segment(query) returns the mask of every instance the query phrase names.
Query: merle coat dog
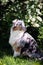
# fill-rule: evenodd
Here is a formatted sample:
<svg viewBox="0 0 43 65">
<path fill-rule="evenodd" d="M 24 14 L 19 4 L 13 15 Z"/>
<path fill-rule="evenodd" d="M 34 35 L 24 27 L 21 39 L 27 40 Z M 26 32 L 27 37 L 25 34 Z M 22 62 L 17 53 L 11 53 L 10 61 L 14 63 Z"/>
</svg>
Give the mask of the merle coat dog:
<svg viewBox="0 0 43 65">
<path fill-rule="evenodd" d="M 42 55 L 38 48 L 37 42 L 36 41 L 30 34 L 26 32 L 26 27 L 24 23 L 24 21 L 15 19 L 13 22 L 13 24 L 11 28 L 10 35 L 9 42 L 13 49 L 14 53 L 13 57 L 14 55 L 14 57 L 19 56 L 21 55 L 30 57 L 31 58 L 37 58 L 41 60 L 42 58 L 43 60 L 43 53 Z"/>
</svg>

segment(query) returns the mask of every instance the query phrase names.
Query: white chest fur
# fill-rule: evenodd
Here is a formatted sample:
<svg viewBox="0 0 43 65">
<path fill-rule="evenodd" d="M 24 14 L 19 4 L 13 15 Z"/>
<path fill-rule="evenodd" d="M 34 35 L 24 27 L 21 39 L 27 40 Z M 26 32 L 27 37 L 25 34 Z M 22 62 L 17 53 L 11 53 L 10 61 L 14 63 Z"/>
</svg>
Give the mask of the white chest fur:
<svg viewBox="0 0 43 65">
<path fill-rule="evenodd" d="M 18 31 L 11 31 L 10 38 L 9 39 L 9 43 L 12 45 L 23 36 L 24 32 L 25 31 L 21 31 L 17 30 Z"/>
</svg>

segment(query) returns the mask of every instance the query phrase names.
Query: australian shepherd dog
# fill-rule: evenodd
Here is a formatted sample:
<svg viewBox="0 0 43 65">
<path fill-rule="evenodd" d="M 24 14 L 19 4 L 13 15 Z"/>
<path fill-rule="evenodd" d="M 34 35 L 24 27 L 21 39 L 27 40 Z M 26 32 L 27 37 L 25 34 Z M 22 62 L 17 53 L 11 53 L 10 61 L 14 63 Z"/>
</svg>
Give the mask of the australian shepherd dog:
<svg viewBox="0 0 43 65">
<path fill-rule="evenodd" d="M 9 44 L 10 44 L 14 52 L 13 56 L 16 57 L 22 55 L 30 57 L 39 58 L 41 57 L 40 53 L 36 51 L 39 51 L 37 50 L 38 46 L 36 41 L 35 40 L 30 34 L 26 32 L 26 27 L 23 20 L 16 19 L 12 21 L 12 24 L 10 32 Z"/>
</svg>

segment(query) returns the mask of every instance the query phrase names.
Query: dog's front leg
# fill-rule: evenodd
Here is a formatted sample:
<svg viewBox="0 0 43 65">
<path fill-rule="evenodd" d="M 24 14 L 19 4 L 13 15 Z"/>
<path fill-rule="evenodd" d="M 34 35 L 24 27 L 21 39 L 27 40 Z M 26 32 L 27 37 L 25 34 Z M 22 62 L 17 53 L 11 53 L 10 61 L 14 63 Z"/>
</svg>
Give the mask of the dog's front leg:
<svg viewBox="0 0 43 65">
<path fill-rule="evenodd" d="M 21 47 L 17 46 L 17 43 L 14 43 L 13 48 L 14 53 L 13 56 L 14 57 L 20 56 L 21 51 Z"/>
<path fill-rule="evenodd" d="M 22 48 L 18 47 L 14 49 L 14 52 L 13 57 L 15 57 L 20 56 L 21 50 L 21 49 Z"/>
</svg>

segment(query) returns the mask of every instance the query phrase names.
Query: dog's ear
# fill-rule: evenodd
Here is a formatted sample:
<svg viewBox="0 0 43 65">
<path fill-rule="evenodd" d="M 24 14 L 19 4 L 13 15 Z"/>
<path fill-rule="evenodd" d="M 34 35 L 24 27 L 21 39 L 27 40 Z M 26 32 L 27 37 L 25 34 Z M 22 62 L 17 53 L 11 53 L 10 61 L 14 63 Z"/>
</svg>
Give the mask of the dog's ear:
<svg viewBox="0 0 43 65">
<path fill-rule="evenodd" d="M 16 19 L 12 21 L 12 22 L 14 25 L 16 21 L 17 23 L 17 19 Z"/>
<path fill-rule="evenodd" d="M 24 21 L 22 21 L 22 26 L 25 27 Z"/>
<path fill-rule="evenodd" d="M 26 31 L 26 27 L 24 21 L 22 21 L 22 27 L 24 31 Z"/>
</svg>

